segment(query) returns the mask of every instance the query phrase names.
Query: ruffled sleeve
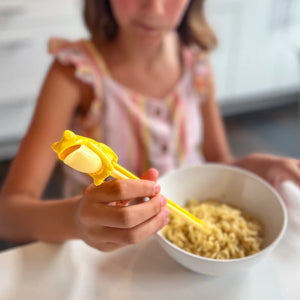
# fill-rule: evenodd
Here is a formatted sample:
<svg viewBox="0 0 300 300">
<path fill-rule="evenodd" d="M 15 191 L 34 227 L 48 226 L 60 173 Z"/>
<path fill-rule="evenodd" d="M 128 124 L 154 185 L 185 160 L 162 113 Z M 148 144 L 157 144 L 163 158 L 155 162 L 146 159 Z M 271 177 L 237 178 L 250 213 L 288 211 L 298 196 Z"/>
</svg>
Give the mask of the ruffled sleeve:
<svg viewBox="0 0 300 300">
<path fill-rule="evenodd" d="M 201 97 L 202 99 L 206 99 L 207 94 L 209 89 L 208 85 L 209 83 L 208 81 L 210 76 L 211 68 L 208 54 L 200 50 L 197 46 L 193 47 L 189 47 L 185 49 L 184 54 L 186 63 L 186 67 L 192 71 L 193 77 L 193 84 L 196 91 Z"/>
<path fill-rule="evenodd" d="M 101 69 L 96 63 L 90 48 L 89 42 L 85 40 L 74 41 L 70 41 L 65 39 L 59 38 L 50 38 L 48 46 L 48 52 L 62 64 L 65 65 L 73 65 L 75 68 L 75 76 L 80 80 L 92 86 L 94 90 L 95 94 L 95 98 L 101 98 L 102 92 L 102 88 L 101 79 L 103 75 L 103 71 Z"/>
</svg>

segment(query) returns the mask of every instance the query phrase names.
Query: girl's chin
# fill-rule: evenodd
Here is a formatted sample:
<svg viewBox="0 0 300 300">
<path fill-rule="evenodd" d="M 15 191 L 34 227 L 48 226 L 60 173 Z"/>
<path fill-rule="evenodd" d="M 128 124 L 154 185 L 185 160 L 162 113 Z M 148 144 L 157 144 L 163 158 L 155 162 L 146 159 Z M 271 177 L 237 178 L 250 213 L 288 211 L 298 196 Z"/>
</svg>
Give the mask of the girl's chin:
<svg viewBox="0 0 300 300">
<path fill-rule="evenodd" d="M 136 32 L 132 35 L 136 43 L 140 44 L 144 44 L 151 45 L 151 44 L 155 45 L 159 43 L 163 40 L 164 36 L 163 32 L 160 31 L 144 33 L 146 32 Z"/>
</svg>

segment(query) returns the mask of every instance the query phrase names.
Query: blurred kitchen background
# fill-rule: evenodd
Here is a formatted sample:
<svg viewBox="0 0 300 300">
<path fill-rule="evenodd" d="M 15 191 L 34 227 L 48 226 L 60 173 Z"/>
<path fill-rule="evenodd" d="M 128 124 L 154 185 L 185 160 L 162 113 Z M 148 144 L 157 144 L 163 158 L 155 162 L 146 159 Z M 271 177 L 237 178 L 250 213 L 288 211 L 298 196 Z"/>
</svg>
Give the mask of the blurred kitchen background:
<svg viewBox="0 0 300 300">
<path fill-rule="evenodd" d="M 206 6 L 208 17 L 219 39 L 219 46 L 212 56 L 219 104 L 223 115 L 231 147 L 234 154 L 240 156 L 253 151 L 264 151 L 300 158 L 300 111 L 299 107 L 300 93 L 300 0 L 207 0 Z M 0 188 L 7 173 L 10 163 L 29 124 L 34 105 L 51 58 L 47 53 L 47 39 L 53 35 L 73 39 L 84 37 L 86 33 L 81 18 L 81 0 L 0 0 Z M 59 165 L 45 193 L 49 197 L 60 195 L 61 177 Z"/>
</svg>

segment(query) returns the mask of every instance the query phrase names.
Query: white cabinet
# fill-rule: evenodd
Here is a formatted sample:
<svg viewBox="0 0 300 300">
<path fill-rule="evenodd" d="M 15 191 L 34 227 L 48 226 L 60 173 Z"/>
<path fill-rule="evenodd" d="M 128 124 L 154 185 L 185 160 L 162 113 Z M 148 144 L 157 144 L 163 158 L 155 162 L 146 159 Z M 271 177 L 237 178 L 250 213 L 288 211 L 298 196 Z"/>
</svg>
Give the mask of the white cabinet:
<svg viewBox="0 0 300 300">
<path fill-rule="evenodd" d="M 32 102 L 37 95 L 42 81 L 51 59 L 47 52 L 47 42 L 50 36 L 60 36 L 72 38 L 81 37 L 84 33 L 83 27 L 80 21 L 80 15 L 76 2 L 72 0 L 64 1 L 52 0 L 54 1 L 27 0 L 1 0 L 0 11 L 0 22 L 1 26 L 0 35 L 0 103 L 7 103 L 8 101 L 20 101 L 20 98 L 27 98 Z"/>
<path fill-rule="evenodd" d="M 207 5 L 208 18 L 217 34 L 220 44 L 216 52 L 212 54 L 212 59 L 215 70 L 217 92 L 218 100 L 223 108 L 235 104 L 241 107 L 251 98 L 252 105 L 256 105 L 255 101 L 263 101 L 270 95 L 285 93 L 289 91 L 300 91 L 299 53 L 300 41 L 300 0 L 258 0 L 254 1 L 240 0 L 208 0 Z"/>
<path fill-rule="evenodd" d="M 245 1 L 243 22 L 244 24 L 244 33 L 240 42 L 240 51 L 237 62 L 238 69 L 236 82 L 235 95 L 252 94 L 256 94 L 268 92 L 279 91 L 283 89 L 292 88 L 299 84 L 299 71 L 297 57 L 297 53 L 295 50 L 296 41 L 291 38 L 290 32 L 293 21 L 280 22 L 279 20 L 284 18 L 285 14 L 287 19 L 292 18 L 292 6 L 283 6 L 279 4 L 284 2 L 297 3 L 292 0 L 265 0 L 254 6 L 253 1 Z M 275 15 L 278 10 L 278 16 Z M 298 20 L 300 23 L 300 14 Z M 282 10 L 285 7 L 286 11 Z"/>
<path fill-rule="evenodd" d="M 39 91 L 47 70 L 52 59 L 47 52 L 47 43 L 49 38 L 53 36 L 59 36 L 74 39 L 85 36 L 86 32 L 81 21 L 80 2 L 75 0 L 67 0 L 63 1 L 57 0 L 48 1 L 32 0 L 0 0 L 0 158 L 13 156 L 18 143 L 24 134 L 29 124 L 35 102 L 38 96 Z M 6 145 L 15 143 L 15 147 L 9 147 Z"/>
<path fill-rule="evenodd" d="M 230 98 L 235 87 L 235 79 L 237 70 L 236 57 L 238 50 L 235 45 L 237 45 L 237 38 L 240 34 L 240 26 L 242 15 L 242 6 L 239 0 L 207 0 L 206 11 L 208 20 L 216 35 L 218 40 L 218 46 L 212 53 L 212 59 L 218 99 L 221 100 L 225 98 Z"/>
</svg>

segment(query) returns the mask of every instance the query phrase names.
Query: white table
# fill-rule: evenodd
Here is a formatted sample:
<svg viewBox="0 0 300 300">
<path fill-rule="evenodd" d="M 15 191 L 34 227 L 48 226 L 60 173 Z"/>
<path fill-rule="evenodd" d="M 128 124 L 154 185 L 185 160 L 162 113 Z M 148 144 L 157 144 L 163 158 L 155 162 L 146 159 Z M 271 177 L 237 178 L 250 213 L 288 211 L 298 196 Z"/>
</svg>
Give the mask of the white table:
<svg viewBox="0 0 300 300">
<path fill-rule="evenodd" d="M 165 253 L 153 237 L 137 245 L 128 247 L 112 253 L 102 253 L 88 246 L 80 241 L 70 241 L 60 245 L 40 243 L 35 243 L 0 253 L 0 300 L 7 300 L 22 299 L 81 300 L 104 300 L 185 299 L 195 299 L 212 300 L 216 299 L 245 300 L 300 300 L 300 206 L 293 203 L 288 203 L 289 222 L 285 236 L 269 258 L 246 272 L 224 277 L 210 277 L 191 272 L 176 263 Z"/>
</svg>

